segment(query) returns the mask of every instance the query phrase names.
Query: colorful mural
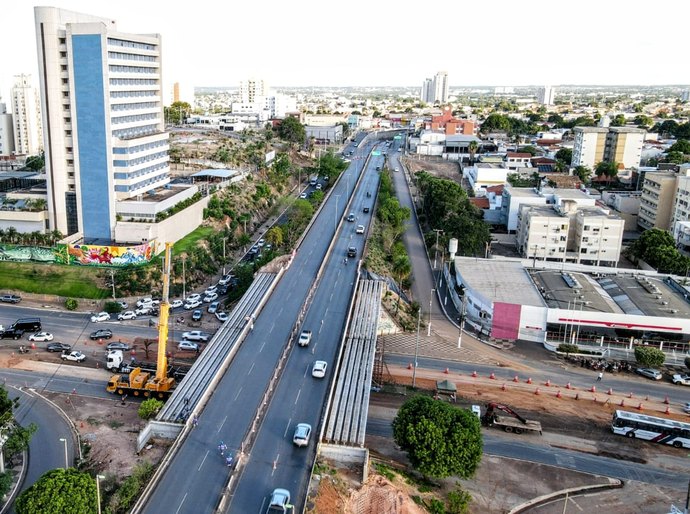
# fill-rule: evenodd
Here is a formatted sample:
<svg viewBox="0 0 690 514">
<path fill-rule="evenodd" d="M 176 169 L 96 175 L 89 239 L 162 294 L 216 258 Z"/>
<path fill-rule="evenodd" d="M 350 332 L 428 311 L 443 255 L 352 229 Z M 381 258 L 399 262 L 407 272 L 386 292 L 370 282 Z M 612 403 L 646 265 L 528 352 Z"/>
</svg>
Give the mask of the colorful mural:
<svg viewBox="0 0 690 514">
<path fill-rule="evenodd" d="M 58 263 L 74 265 L 101 266 L 110 266 L 115 267 L 144 264 L 148 263 L 155 254 L 154 249 L 154 242 L 131 246 L 108 246 L 79 244 L 57 245 L 56 260 Z"/>
</svg>

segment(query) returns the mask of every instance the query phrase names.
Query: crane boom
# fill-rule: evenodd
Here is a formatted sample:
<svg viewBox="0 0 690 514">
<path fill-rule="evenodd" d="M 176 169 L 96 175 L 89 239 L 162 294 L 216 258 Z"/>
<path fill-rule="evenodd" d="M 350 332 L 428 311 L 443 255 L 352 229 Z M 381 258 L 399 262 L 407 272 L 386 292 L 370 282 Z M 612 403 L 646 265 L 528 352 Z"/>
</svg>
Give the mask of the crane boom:
<svg viewBox="0 0 690 514">
<path fill-rule="evenodd" d="M 158 341 L 157 367 L 155 380 L 160 383 L 166 379 L 167 369 L 167 354 L 168 324 L 170 307 L 169 298 L 169 290 L 172 244 L 166 241 L 165 251 L 162 299 L 159 311 Z"/>
</svg>

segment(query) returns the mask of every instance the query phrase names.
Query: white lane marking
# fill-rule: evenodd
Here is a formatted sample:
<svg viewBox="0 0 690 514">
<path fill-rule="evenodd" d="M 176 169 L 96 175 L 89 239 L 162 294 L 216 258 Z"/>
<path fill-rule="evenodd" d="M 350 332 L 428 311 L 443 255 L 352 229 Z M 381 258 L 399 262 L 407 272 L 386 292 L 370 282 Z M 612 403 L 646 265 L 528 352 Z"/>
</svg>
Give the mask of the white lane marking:
<svg viewBox="0 0 690 514">
<path fill-rule="evenodd" d="M 217 431 L 217 433 L 219 433 L 227 419 L 227 415 L 223 420 L 219 427 Z"/>
<path fill-rule="evenodd" d="M 298 401 L 301 393 L 301 388 L 300 391 L 299 389 L 296 397 L 295 403 L 296 405 Z"/>
<path fill-rule="evenodd" d="M 252 363 L 252 367 L 251 365 L 249 372 L 247 373 L 251 375 L 251 373 L 255 365 L 255 363 Z"/>
<path fill-rule="evenodd" d="M 261 353 L 266 343 L 265 341 L 264 341 L 261 346 L 259 352 L 260 353 Z"/>
<path fill-rule="evenodd" d="M 176 509 L 176 514 L 180 512 L 180 510 L 182 507 L 186 499 L 187 495 L 187 493 L 185 493 L 185 495 L 179 505 L 177 511 Z"/>
<path fill-rule="evenodd" d="M 198 468 L 197 471 L 200 471 L 209 453 L 208 451 L 207 451 Z"/>
<path fill-rule="evenodd" d="M 287 435 L 291 424 L 291 418 L 290 418 L 287 423 L 286 428 L 285 426 L 284 437 L 288 436 Z"/>
<path fill-rule="evenodd" d="M 242 390 L 242 387 L 240 387 L 236 394 L 234 398 L 234 401 L 236 401 L 239 395 Z"/>
</svg>

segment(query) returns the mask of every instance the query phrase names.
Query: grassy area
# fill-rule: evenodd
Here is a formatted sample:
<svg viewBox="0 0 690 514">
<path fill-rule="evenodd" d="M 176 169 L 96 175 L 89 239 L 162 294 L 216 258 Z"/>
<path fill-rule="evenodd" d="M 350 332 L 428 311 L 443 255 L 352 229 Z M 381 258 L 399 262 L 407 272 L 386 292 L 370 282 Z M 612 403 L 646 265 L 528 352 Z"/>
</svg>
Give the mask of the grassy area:
<svg viewBox="0 0 690 514">
<path fill-rule="evenodd" d="M 99 299 L 107 297 L 111 291 L 102 287 L 99 277 L 104 271 L 86 267 L 41 264 L 35 263 L 0 262 L 0 290 L 16 290 L 31 293 L 56 295 L 65 297 Z"/>
<path fill-rule="evenodd" d="M 181 255 L 182 253 L 189 252 L 196 244 L 199 240 L 208 238 L 216 229 L 209 226 L 199 226 L 198 228 L 174 244 L 173 249 L 173 255 Z"/>
</svg>

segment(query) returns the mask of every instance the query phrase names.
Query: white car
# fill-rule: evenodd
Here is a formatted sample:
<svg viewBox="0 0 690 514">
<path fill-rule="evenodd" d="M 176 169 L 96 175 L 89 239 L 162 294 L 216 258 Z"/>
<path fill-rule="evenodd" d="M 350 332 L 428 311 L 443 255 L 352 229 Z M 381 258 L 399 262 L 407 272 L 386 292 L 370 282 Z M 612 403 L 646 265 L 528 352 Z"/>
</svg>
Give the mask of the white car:
<svg viewBox="0 0 690 514">
<path fill-rule="evenodd" d="M 211 302 L 208 307 L 208 312 L 212 314 L 215 314 L 217 311 L 220 305 L 220 302 L 217 301 Z"/>
<path fill-rule="evenodd" d="M 202 303 L 200 299 L 190 301 L 189 299 L 184 305 L 184 309 L 187 310 L 191 310 L 196 308 L 203 304 Z"/>
<path fill-rule="evenodd" d="M 260 247 L 263 247 L 265 244 L 265 239 L 262 238 L 257 241 L 257 245 Z"/>
<path fill-rule="evenodd" d="M 358 225 L 356 229 L 356 234 L 364 234 L 365 228 L 363 225 Z"/>
<path fill-rule="evenodd" d="M 132 320 L 136 319 L 137 315 L 134 311 L 126 311 L 118 314 L 117 318 L 119 319 L 117 320 Z"/>
<path fill-rule="evenodd" d="M 303 330 L 300 335 L 298 341 L 299 346 L 308 346 L 311 340 L 312 334 L 313 333 L 309 330 Z"/>
<path fill-rule="evenodd" d="M 136 316 L 143 316 L 151 314 L 153 307 L 152 305 L 144 305 L 144 306 L 137 308 L 134 312 Z"/>
<path fill-rule="evenodd" d="M 183 340 L 178 345 L 178 350 L 183 351 L 197 351 L 199 350 L 199 346 L 197 343 L 189 341 Z"/>
<path fill-rule="evenodd" d="M 226 274 L 219 280 L 218 284 L 221 286 L 225 286 L 229 284 L 233 277 L 233 275 L 231 274 Z"/>
<path fill-rule="evenodd" d="M 181 307 L 185 304 L 184 303 L 181 299 L 176 299 L 171 302 L 170 306 L 172 309 Z"/>
<path fill-rule="evenodd" d="M 207 333 L 197 330 L 193 331 L 189 331 L 182 334 L 183 339 L 191 341 L 196 341 L 207 342 L 210 336 Z"/>
<path fill-rule="evenodd" d="M 305 199 L 307 198 L 307 194 L 306 192 L 302 192 L 301 194 L 300 192 L 299 198 L 301 199 Z"/>
<path fill-rule="evenodd" d="M 229 318 L 228 314 L 224 312 L 216 312 L 215 315 L 218 320 L 222 322 L 224 322 L 228 320 Z"/>
<path fill-rule="evenodd" d="M 154 300 L 154 299 L 150 297 L 146 297 L 137 301 L 136 305 L 139 307 L 145 306 L 158 305 L 160 304 L 160 300 Z"/>
<path fill-rule="evenodd" d="M 105 312 L 101 312 L 91 316 L 91 322 L 98 322 L 107 321 L 111 318 L 109 313 Z"/>
<path fill-rule="evenodd" d="M 323 378 L 325 375 L 327 367 L 327 362 L 325 361 L 318 360 L 314 362 L 312 370 L 312 377 L 317 378 Z"/>
<path fill-rule="evenodd" d="M 29 341 L 42 342 L 47 342 L 51 341 L 55 338 L 54 337 L 51 333 L 45 332 L 38 332 L 29 336 Z"/>
<path fill-rule="evenodd" d="M 201 300 L 202 296 L 201 294 L 195 293 L 186 297 L 186 298 L 185 302 L 189 302 L 197 300 Z"/>
<path fill-rule="evenodd" d="M 299 423 L 296 427 L 293 437 L 293 442 L 296 446 L 300 447 L 308 445 L 311 431 L 311 425 L 304 423 Z"/>
<path fill-rule="evenodd" d="M 214 292 L 213 292 L 206 295 L 203 300 L 204 303 L 210 303 L 218 299 L 218 293 Z"/>
<path fill-rule="evenodd" d="M 126 301 L 122 300 L 116 302 L 121 306 L 121 307 L 123 310 L 128 308 L 128 303 Z"/>
<path fill-rule="evenodd" d="M 209 287 L 204 291 L 204 295 L 206 295 L 207 296 L 217 292 L 218 286 L 219 285 L 213 285 Z"/>
<path fill-rule="evenodd" d="M 86 356 L 81 352 L 77 351 L 73 351 L 69 353 L 64 353 L 60 356 L 62 360 L 67 360 L 75 362 L 83 362 L 86 358 Z"/>
</svg>

